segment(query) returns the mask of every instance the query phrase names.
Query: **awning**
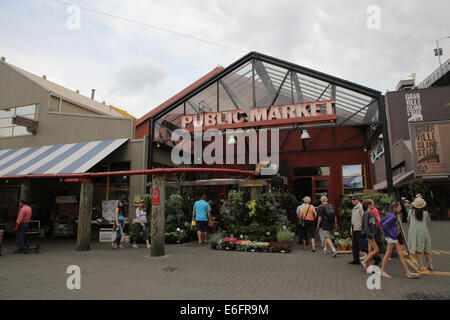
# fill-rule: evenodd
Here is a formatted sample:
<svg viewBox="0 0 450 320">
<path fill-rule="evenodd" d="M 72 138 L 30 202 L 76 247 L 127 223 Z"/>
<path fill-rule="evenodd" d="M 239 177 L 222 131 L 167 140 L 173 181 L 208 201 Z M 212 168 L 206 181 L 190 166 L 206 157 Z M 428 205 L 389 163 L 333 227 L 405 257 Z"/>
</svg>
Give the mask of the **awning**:
<svg viewBox="0 0 450 320">
<path fill-rule="evenodd" d="M 409 171 L 405 173 L 404 173 L 397 177 L 393 180 L 394 187 L 400 187 L 407 184 L 413 177 L 414 179 L 414 171 Z M 387 184 L 386 180 L 384 180 L 374 185 L 374 190 L 382 190 L 387 189 Z"/>
<path fill-rule="evenodd" d="M 14 176 L 40 174 L 59 174 L 84 173 L 111 153 L 127 141 L 128 137 L 123 139 L 118 139 L 67 144 L 21 148 L 17 149 L 0 150 L 0 176 Z"/>
</svg>

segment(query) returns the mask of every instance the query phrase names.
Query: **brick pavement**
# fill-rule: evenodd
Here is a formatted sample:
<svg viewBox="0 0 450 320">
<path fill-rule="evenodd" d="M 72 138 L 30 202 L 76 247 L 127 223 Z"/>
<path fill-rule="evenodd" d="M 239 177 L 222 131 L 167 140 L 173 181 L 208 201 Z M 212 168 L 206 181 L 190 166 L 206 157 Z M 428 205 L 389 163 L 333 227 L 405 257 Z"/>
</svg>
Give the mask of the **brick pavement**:
<svg viewBox="0 0 450 320">
<path fill-rule="evenodd" d="M 92 242 L 92 250 L 87 252 L 74 252 L 75 241 L 71 240 L 52 240 L 42 244 L 41 254 L 13 255 L 13 243 L 9 240 L 3 248 L 4 256 L 0 257 L 0 299 L 206 299 L 408 299 L 450 299 L 450 276 L 423 275 L 422 279 L 412 280 L 405 277 L 396 257 L 388 264 L 388 271 L 394 278 L 381 280 L 381 290 L 368 290 L 366 286 L 367 276 L 360 266 L 347 265 L 351 255 L 340 255 L 335 259 L 316 252 L 304 251 L 296 244 L 291 254 L 248 253 L 211 250 L 209 246 L 199 246 L 193 242 L 184 244 L 166 246 L 166 257 L 149 257 L 149 250 L 143 248 L 112 250 L 109 244 Z M 431 225 L 433 249 L 450 250 L 449 234 L 450 221 L 433 221 Z M 68 276 L 65 272 L 68 265 L 80 265 L 82 290 L 68 290 L 65 284 Z M 450 272 L 450 255 L 432 255 L 436 270 Z"/>
</svg>

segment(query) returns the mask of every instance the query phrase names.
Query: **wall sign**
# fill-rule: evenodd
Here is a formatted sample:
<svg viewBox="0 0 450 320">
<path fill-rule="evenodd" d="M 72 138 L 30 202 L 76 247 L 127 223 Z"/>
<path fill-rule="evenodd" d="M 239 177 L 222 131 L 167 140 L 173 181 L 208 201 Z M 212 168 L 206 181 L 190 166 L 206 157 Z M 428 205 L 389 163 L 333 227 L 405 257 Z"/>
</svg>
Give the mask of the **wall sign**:
<svg viewBox="0 0 450 320">
<path fill-rule="evenodd" d="M 375 144 L 373 149 L 371 153 L 371 160 L 372 164 L 374 164 L 376 160 L 380 158 L 384 153 L 384 146 L 383 141 L 380 137 Z"/>
<path fill-rule="evenodd" d="M 413 146 L 414 168 L 415 173 L 420 176 L 429 175 L 450 175 L 450 141 L 448 138 L 450 135 L 450 121 L 444 122 L 436 122 L 418 123 L 410 124 L 410 128 Z"/>
<path fill-rule="evenodd" d="M 405 94 L 405 98 L 407 114 L 408 122 L 419 121 L 423 121 L 422 106 L 421 98 L 420 93 L 416 92 L 417 93 L 409 93 Z"/>
<path fill-rule="evenodd" d="M 295 119 L 308 118 L 326 115 L 333 115 L 333 108 L 334 100 L 329 100 L 325 101 L 319 101 L 277 106 L 251 108 L 249 114 L 248 114 L 242 110 L 234 110 L 218 112 L 211 112 L 199 114 L 185 115 L 181 117 L 181 127 L 184 129 L 188 125 L 211 127 L 218 125 L 236 124 L 246 122 L 259 122 L 263 121 Z"/>
</svg>

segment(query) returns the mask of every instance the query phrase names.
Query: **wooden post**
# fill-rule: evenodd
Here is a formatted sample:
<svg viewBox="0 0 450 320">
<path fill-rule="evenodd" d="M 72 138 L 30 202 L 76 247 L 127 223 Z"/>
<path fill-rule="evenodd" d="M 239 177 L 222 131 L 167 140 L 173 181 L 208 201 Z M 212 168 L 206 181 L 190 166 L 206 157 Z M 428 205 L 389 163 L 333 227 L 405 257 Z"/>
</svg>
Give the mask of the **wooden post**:
<svg viewBox="0 0 450 320">
<path fill-rule="evenodd" d="M 21 185 L 20 195 L 20 199 L 18 200 L 24 200 L 29 203 L 31 199 L 31 185 L 29 181 L 25 180 L 24 180 Z"/>
<path fill-rule="evenodd" d="M 79 208 L 78 227 L 76 249 L 78 251 L 85 251 L 90 250 L 91 221 L 92 213 L 93 191 L 93 183 L 90 181 L 85 181 L 81 183 L 80 202 Z"/>
<path fill-rule="evenodd" d="M 165 182 L 164 177 L 160 176 L 154 176 L 152 180 L 152 193 L 159 191 L 159 204 L 152 204 L 151 221 L 151 256 L 165 256 Z"/>
<path fill-rule="evenodd" d="M 258 200 L 260 198 L 261 194 L 261 187 L 254 186 L 256 187 L 251 187 L 250 192 L 250 200 Z"/>
</svg>

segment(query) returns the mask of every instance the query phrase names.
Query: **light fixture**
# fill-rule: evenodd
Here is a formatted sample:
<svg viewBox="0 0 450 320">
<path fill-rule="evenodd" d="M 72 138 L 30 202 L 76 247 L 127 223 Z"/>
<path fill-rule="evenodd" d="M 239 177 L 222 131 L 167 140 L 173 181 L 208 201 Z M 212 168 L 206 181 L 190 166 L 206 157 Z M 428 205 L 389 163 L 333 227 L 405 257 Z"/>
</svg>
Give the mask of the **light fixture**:
<svg viewBox="0 0 450 320">
<path fill-rule="evenodd" d="M 235 140 L 234 136 L 230 136 L 230 137 L 227 143 L 229 144 L 227 145 L 232 145 L 236 144 L 236 138 Z"/>
<path fill-rule="evenodd" d="M 302 130 L 302 133 L 300 138 L 302 139 L 300 140 L 306 140 L 310 139 L 310 136 L 307 130 Z"/>
</svg>

